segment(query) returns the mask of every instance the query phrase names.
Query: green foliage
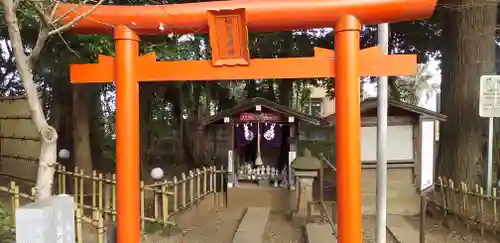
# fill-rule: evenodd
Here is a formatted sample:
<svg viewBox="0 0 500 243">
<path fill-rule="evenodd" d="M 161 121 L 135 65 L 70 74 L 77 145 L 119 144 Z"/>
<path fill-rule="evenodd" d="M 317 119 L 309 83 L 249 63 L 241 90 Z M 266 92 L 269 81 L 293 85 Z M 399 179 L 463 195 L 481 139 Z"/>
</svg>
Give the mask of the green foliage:
<svg viewBox="0 0 500 243">
<path fill-rule="evenodd" d="M 334 79 L 324 78 L 318 79 L 284 80 L 256 80 L 208 82 L 171 82 L 154 84 L 154 89 L 145 100 L 151 101 L 149 114 L 144 114 L 142 122 L 147 122 L 145 132 L 149 144 L 141 144 L 141 152 L 157 154 L 145 157 L 159 159 L 163 164 L 166 159 L 161 157 L 163 149 L 172 146 L 163 142 L 184 133 L 186 140 L 197 140 L 191 137 L 201 121 L 213 112 L 230 108 L 240 101 L 251 97 L 260 96 L 295 108 L 299 110 L 310 97 L 310 85 L 327 87 L 327 94 L 334 97 Z M 35 75 L 40 88 L 44 88 L 49 104 L 55 96 L 65 96 L 70 92 L 68 67 L 70 63 L 91 63 L 96 62 L 98 55 L 114 55 L 114 46 L 111 36 L 95 35 L 77 35 L 70 33 L 65 33 L 60 36 L 55 36 L 49 39 L 36 68 Z M 313 56 L 313 47 L 333 48 L 334 37 L 330 28 L 321 30 L 289 31 L 270 33 L 249 33 L 249 49 L 253 58 L 267 58 Z M 210 43 L 206 34 L 195 34 L 191 35 L 141 36 L 140 49 L 141 54 L 155 52 L 159 60 L 195 60 L 211 58 Z M 431 43 L 436 40 L 438 26 L 434 19 L 428 21 L 419 21 L 391 24 L 391 53 L 418 53 L 421 61 L 438 48 Z M 99 143 L 101 158 L 104 163 L 115 163 L 115 111 L 114 94 L 114 84 L 101 85 L 101 94 L 100 107 L 91 107 L 91 109 L 99 109 L 101 130 L 104 133 L 92 132 L 94 136 L 100 136 Z M 18 12 L 25 46 L 28 51 L 32 48 L 37 38 L 40 21 L 31 6 L 26 3 L 20 7 Z M 15 76 L 15 68 L 7 69 L 14 64 L 12 56 L 0 55 L 0 65 L 12 75 L 3 74 L 0 78 L 0 95 L 6 90 L 22 92 L 17 78 L 7 82 L 7 77 Z M 333 154 L 334 143 L 317 141 L 302 142 L 316 153 L 323 152 L 327 157 Z M 376 28 L 372 26 L 365 26 L 361 34 L 361 47 L 367 47 L 376 44 Z M 135 4 L 145 5 L 158 3 L 149 1 L 114 1 L 106 4 L 130 5 Z M 4 25 L 0 25 L 0 41 L 9 39 Z M 194 141 L 181 141 L 187 149 L 194 147 Z M 413 91 L 398 89 L 404 97 L 409 97 Z M 171 3 L 199 2 L 191 0 L 176 0 Z M 67 134 L 72 134 L 71 126 L 60 129 L 68 129 Z M 181 122 L 185 130 L 180 132 Z M 65 102 L 71 102 L 71 95 Z M 0 8 L 0 17 L 4 14 Z"/>
<path fill-rule="evenodd" d="M 300 141 L 299 142 L 299 146 L 300 154 L 306 148 L 310 150 L 313 156 L 318 157 L 319 157 L 322 153 L 325 158 L 329 158 L 330 159 L 335 158 L 335 141 L 318 141 L 320 140 L 314 141 L 302 140 Z M 334 163 L 335 161 L 330 160 L 330 162 Z"/>
<path fill-rule="evenodd" d="M 13 224 L 13 219 L 11 215 L 8 211 L 3 203 L 0 203 L 0 242 L 5 243 L 14 243 L 15 241 L 15 236 L 13 231 L 12 222 Z"/>
</svg>

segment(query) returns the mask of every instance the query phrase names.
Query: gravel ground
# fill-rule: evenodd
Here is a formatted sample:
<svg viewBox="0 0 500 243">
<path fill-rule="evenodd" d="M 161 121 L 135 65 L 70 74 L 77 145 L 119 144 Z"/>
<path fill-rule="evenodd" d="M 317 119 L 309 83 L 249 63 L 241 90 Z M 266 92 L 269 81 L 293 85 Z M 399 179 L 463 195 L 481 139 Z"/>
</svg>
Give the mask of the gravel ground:
<svg viewBox="0 0 500 243">
<path fill-rule="evenodd" d="M 363 218 L 363 227 L 362 231 L 363 235 L 363 242 L 367 243 L 376 242 L 376 216 L 372 215 L 364 215 Z M 387 231 L 387 235 L 386 233 L 388 243 L 397 243 L 397 242 L 389 231 Z"/>
<path fill-rule="evenodd" d="M 201 220 L 199 224 L 192 228 L 184 231 L 184 235 L 182 243 L 231 243 L 235 232 L 237 228 L 245 210 L 243 209 L 222 209 L 217 212 L 214 212 L 204 218 L 204 220 Z"/>
<path fill-rule="evenodd" d="M 426 220 L 426 233 L 427 243 L 496 243 L 500 242 L 500 237 L 487 232 L 483 236 L 476 231 L 467 229 L 459 224 L 458 223 L 453 226 L 453 229 L 449 229 L 443 226 L 442 220 L 434 219 L 428 217 Z M 409 217 L 408 220 L 415 228 L 419 228 L 419 220 L 418 216 L 414 217 Z"/>
<path fill-rule="evenodd" d="M 295 221 L 289 221 L 285 215 L 281 213 L 271 213 L 268 219 L 263 238 L 263 243 L 305 243 L 306 241 L 304 238 L 303 227 L 303 223 Z"/>
<path fill-rule="evenodd" d="M 245 210 L 227 209 L 223 209 L 218 212 L 214 212 L 206 217 L 191 229 L 184 229 L 182 238 L 177 237 L 168 239 L 153 235 L 148 235 L 141 243 L 231 243 L 237 228 Z M 266 226 L 263 238 L 263 243 L 305 243 L 303 232 L 302 223 L 294 221 L 289 221 L 285 215 L 278 213 L 271 213 Z"/>
</svg>

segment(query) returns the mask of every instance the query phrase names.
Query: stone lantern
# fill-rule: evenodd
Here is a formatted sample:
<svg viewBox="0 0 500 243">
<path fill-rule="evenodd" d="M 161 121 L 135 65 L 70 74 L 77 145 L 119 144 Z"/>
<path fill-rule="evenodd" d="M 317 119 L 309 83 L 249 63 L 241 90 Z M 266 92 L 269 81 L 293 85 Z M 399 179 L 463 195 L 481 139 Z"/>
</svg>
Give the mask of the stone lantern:
<svg viewBox="0 0 500 243">
<path fill-rule="evenodd" d="M 292 169 L 294 169 L 297 180 L 296 207 L 296 216 L 303 217 L 307 216 L 309 202 L 313 201 L 313 184 L 314 180 L 318 175 L 318 171 L 322 165 L 321 161 L 317 157 L 312 156 L 311 151 L 306 148 L 303 153 L 301 157 L 297 157 L 291 164 Z"/>
</svg>

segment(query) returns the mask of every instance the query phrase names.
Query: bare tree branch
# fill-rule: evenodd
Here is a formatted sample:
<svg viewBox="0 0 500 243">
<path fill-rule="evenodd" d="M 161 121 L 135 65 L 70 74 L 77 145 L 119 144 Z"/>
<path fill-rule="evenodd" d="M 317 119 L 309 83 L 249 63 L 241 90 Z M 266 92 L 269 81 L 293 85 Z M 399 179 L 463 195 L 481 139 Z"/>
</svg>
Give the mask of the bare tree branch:
<svg viewBox="0 0 500 243">
<path fill-rule="evenodd" d="M 105 0 L 99 0 L 92 8 L 85 13 L 78 16 L 68 23 L 56 29 L 49 32 L 49 36 L 51 36 L 57 33 L 62 32 L 72 27 L 75 23 L 91 14 L 94 10 L 98 8 L 104 1 Z"/>
<path fill-rule="evenodd" d="M 57 23 L 61 20 L 68 16 L 69 14 L 73 13 L 84 4 L 85 4 L 89 1 L 87 0 L 85 0 L 75 8 L 70 11 L 67 12 L 60 16 L 54 20 L 53 19 L 53 23 Z M 57 7 L 57 5 L 54 9 L 54 13 L 55 11 Z"/>
<path fill-rule="evenodd" d="M 40 55 L 44 47 L 46 42 L 49 37 L 48 32 L 49 34 L 49 30 L 46 26 L 41 26 L 40 29 L 38 37 L 35 45 L 33 49 L 28 58 L 29 64 L 31 69 L 32 68 L 33 69 L 36 62 L 37 62 Z"/>
<path fill-rule="evenodd" d="M 43 5 L 41 5 L 30 0 L 28 0 L 28 3 L 34 8 L 42 23 L 41 24 L 47 27 L 51 27 L 50 26 L 51 21 L 45 12 L 43 8 Z"/>
</svg>

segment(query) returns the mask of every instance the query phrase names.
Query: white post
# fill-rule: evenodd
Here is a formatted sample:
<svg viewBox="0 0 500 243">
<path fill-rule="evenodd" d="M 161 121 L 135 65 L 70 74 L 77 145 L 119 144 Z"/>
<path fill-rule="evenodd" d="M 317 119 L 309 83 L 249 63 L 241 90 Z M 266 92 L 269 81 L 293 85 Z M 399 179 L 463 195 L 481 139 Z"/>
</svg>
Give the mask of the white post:
<svg viewBox="0 0 500 243">
<path fill-rule="evenodd" d="M 387 204 L 387 160 L 386 156 L 387 134 L 388 126 L 387 122 L 388 116 L 388 76 L 381 76 L 378 81 L 377 96 L 377 150 L 376 199 L 376 243 L 386 243 Z M 389 27 L 387 23 L 378 25 L 378 42 L 381 48 L 383 56 L 388 54 L 389 31 Z"/>
<path fill-rule="evenodd" d="M 488 140 L 487 171 L 487 181 L 486 183 L 487 195 L 490 196 L 492 192 L 492 178 L 493 168 L 493 156 L 494 126 L 494 118 L 490 116 L 489 120 L 488 139 Z"/>
</svg>

